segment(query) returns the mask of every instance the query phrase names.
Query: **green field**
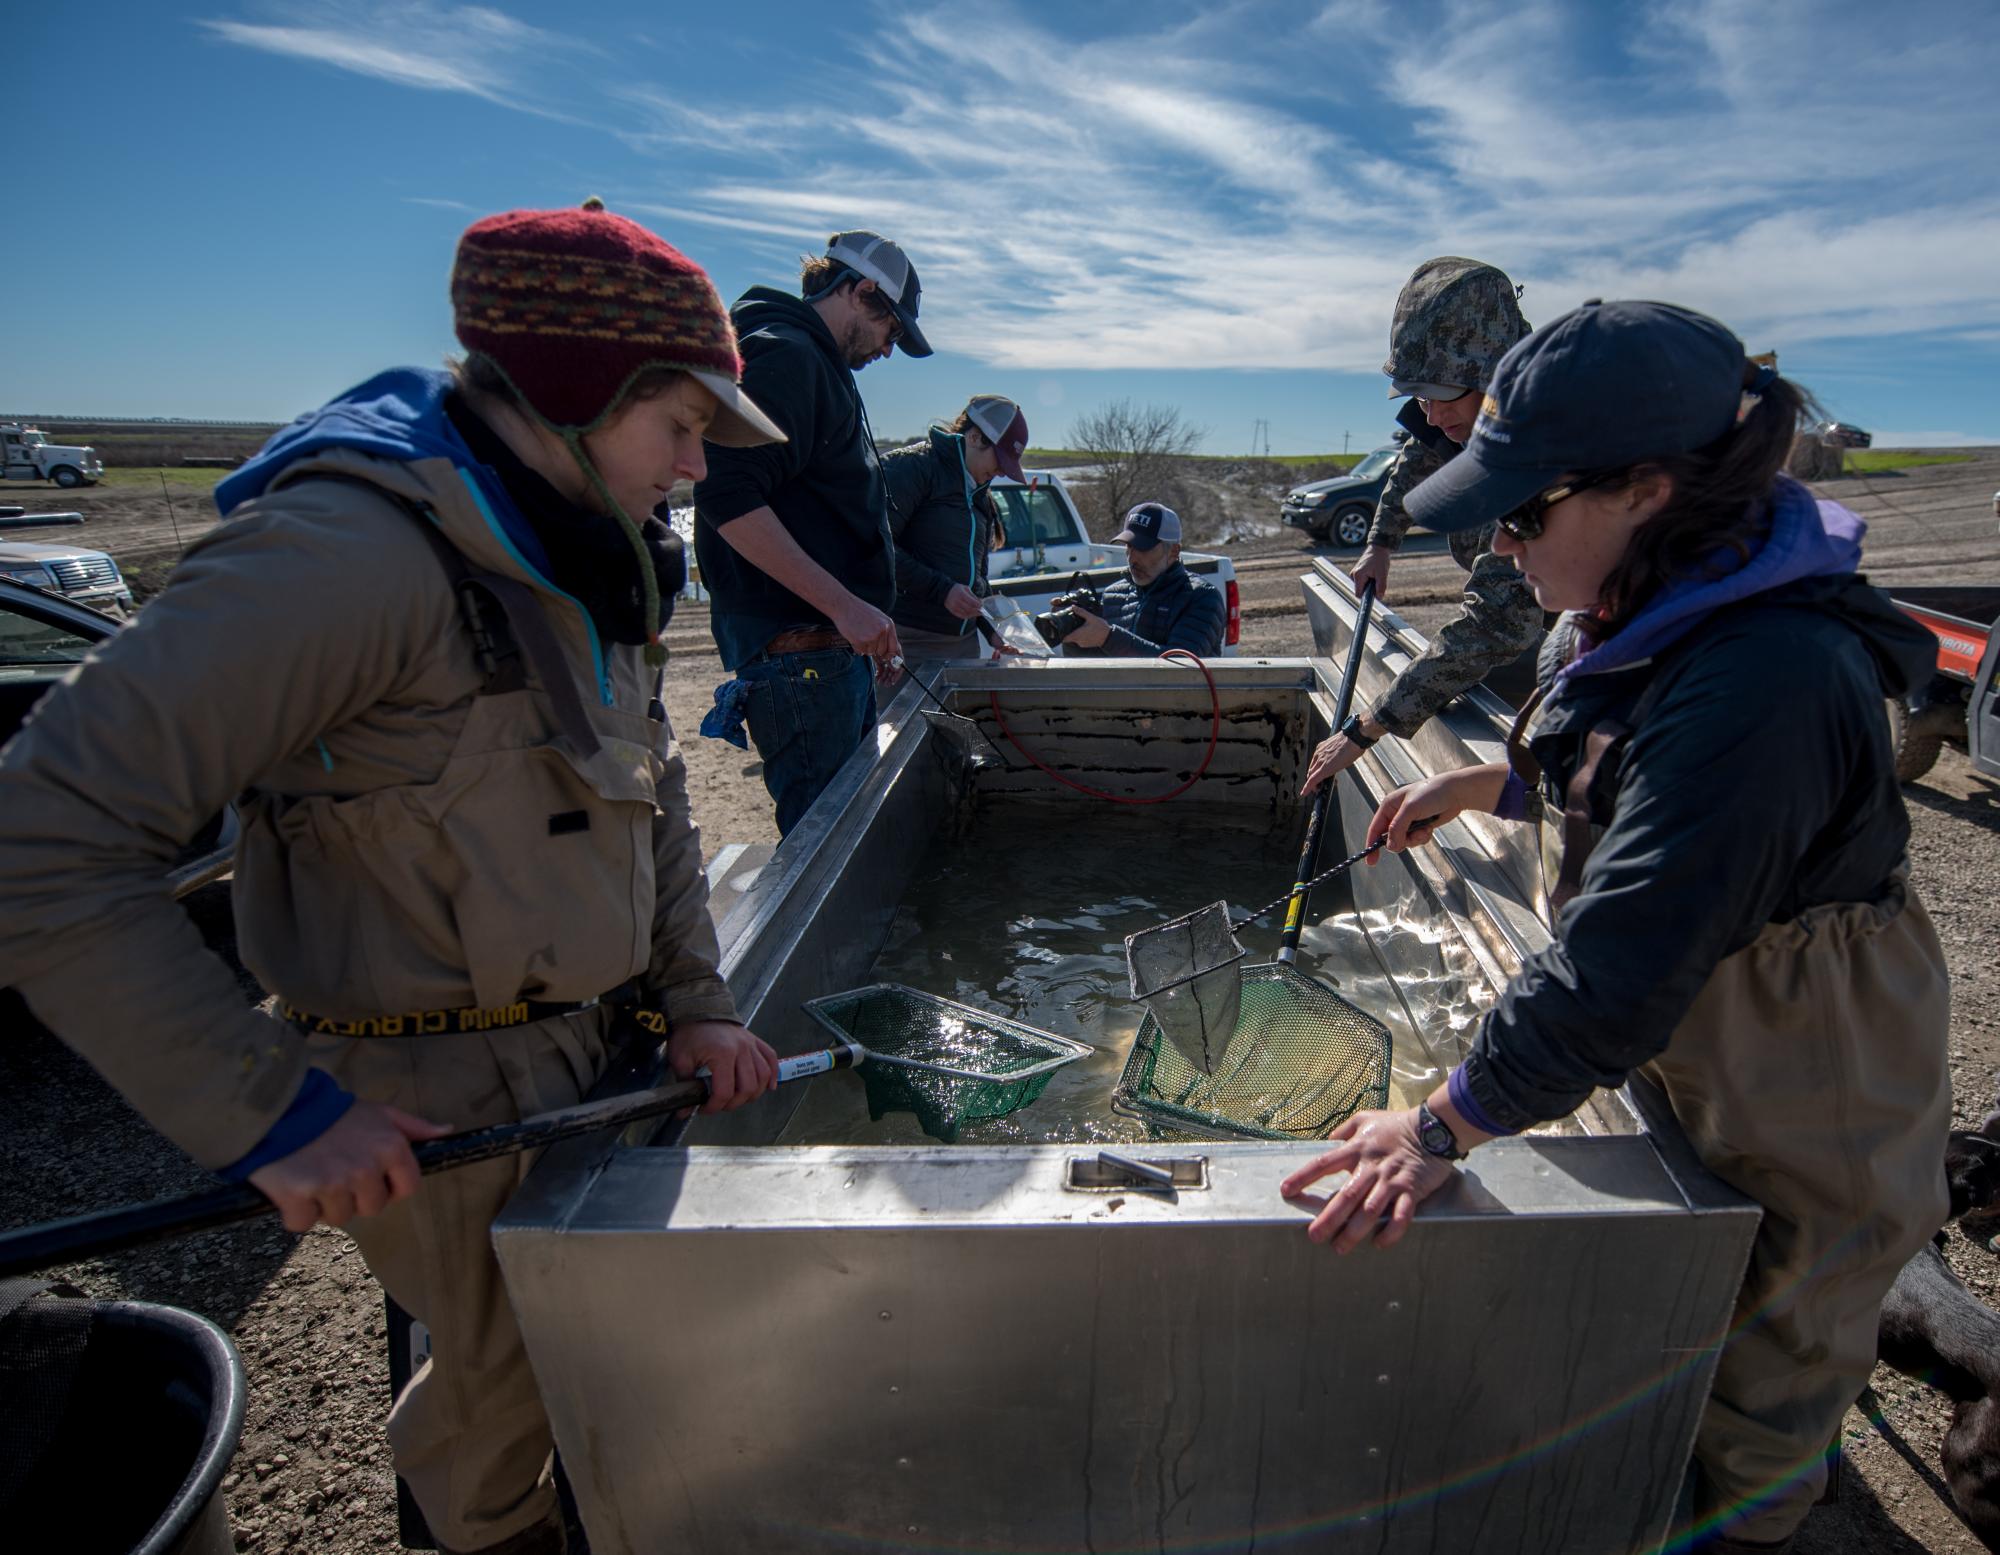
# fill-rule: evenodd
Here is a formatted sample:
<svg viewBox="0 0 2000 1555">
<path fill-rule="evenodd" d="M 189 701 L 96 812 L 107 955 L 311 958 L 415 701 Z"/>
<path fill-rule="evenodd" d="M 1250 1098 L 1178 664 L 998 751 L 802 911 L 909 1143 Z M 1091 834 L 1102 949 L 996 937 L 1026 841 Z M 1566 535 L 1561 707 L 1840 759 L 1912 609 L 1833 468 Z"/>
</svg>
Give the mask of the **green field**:
<svg viewBox="0 0 2000 1555">
<path fill-rule="evenodd" d="M 1906 450 L 1862 450 L 1850 449 L 1846 451 L 1844 466 L 1847 472 L 1859 474 L 1884 472 L 1924 466 L 1970 462 L 1971 454 L 1921 452 Z"/>
<path fill-rule="evenodd" d="M 140 488 L 159 491 L 163 477 L 169 491 L 189 490 L 206 493 L 232 471 L 219 468 L 188 468 L 176 466 L 141 466 L 125 467 L 107 466 L 101 485 L 108 489 L 125 489 Z"/>
<path fill-rule="evenodd" d="M 1222 455 L 1192 455 L 1191 461 L 1198 464 L 1224 464 L 1265 463 L 1291 468 L 1310 468 L 1331 466 L 1351 468 L 1366 456 L 1367 450 L 1346 454 L 1313 454 L 1257 457 Z M 1082 451 L 1051 448 L 1030 448 L 1022 454 L 1023 463 L 1032 467 L 1060 469 L 1066 466 L 1095 462 L 1095 456 Z"/>
</svg>

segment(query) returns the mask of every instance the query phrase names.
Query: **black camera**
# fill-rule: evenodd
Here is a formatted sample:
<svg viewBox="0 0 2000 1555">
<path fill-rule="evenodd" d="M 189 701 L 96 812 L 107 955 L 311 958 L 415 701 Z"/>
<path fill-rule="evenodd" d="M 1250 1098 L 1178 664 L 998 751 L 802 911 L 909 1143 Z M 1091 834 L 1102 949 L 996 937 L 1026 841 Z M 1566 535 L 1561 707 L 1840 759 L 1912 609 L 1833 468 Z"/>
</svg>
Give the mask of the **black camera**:
<svg viewBox="0 0 2000 1555">
<path fill-rule="evenodd" d="M 1034 626 L 1051 648 L 1058 647 L 1067 636 L 1084 623 L 1076 608 L 1080 606 L 1101 616 L 1103 610 L 1102 593 L 1085 583 L 1081 572 L 1073 575 L 1069 588 L 1053 598 L 1051 610 L 1033 617 Z"/>
</svg>

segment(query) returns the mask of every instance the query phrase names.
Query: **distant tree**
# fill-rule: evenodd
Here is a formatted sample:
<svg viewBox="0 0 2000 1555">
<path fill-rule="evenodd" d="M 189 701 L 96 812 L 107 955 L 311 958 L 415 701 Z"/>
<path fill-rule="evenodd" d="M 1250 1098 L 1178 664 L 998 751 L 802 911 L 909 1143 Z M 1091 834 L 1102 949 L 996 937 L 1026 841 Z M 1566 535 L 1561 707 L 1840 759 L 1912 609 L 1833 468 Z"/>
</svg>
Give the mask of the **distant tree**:
<svg viewBox="0 0 2000 1555">
<path fill-rule="evenodd" d="M 1069 432 L 1069 447 L 1086 455 L 1099 469 L 1098 477 L 1076 488 L 1085 519 L 1101 537 L 1112 532 L 1132 505 L 1147 500 L 1171 501 L 1180 488 L 1183 463 L 1202 442 L 1206 430 L 1184 421 L 1178 408 L 1150 404 L 1141 407 L 1123 398 L 1076 417 Z"/>
</svg>

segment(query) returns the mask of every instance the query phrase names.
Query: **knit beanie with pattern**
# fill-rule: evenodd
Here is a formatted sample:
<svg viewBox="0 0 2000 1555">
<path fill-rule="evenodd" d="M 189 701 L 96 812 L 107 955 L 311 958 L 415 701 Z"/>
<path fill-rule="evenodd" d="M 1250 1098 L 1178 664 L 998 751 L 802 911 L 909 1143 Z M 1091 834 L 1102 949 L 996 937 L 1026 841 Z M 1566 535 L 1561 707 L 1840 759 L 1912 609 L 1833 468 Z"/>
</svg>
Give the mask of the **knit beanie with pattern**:
<svg viewBox="0 0 2000 1555">
<path fill-rule="evenodd" d="M 636 381 L 650 369 L 686 372 L 714 395 L 717 405 L 707 440 L 731 447 L 785 441 L 785 435 L 739 387 L 743 367 L 732 322 L 705 270 L 639 224 L 609 212 L 594 197 L 578 209 L 506 212 L 477 221 L 462 234 L 450 278 L 455 328 L 461 344 L 496 367 L 525 411 L 560 436 L 609 513 L 624 529 L 638 567 L 651 639 L 645 650 L 649 664 L 665 662 L 657 631 L 660 598 L 652 560 L 640 530 L 607 487 L 582 441 L 617 413 Z"/>
<path fill-rule="evenodd" d="M 783 434 L 738 388 L 743 366 L 730 318 L 705 270 L 654 234 L 592 200 L 579 209 L 507 212 L 475 222 L 460 239 L 451 281 L 456 333 L 462 345 L 494 362 L 530 409 L 554 429 L 594 430 L 616 411 L 635 379 L 648 368 L 687 371 L 718 397 L 718 412 L 708 440 L 736 447 L 783 440 Z"/>
</svg>

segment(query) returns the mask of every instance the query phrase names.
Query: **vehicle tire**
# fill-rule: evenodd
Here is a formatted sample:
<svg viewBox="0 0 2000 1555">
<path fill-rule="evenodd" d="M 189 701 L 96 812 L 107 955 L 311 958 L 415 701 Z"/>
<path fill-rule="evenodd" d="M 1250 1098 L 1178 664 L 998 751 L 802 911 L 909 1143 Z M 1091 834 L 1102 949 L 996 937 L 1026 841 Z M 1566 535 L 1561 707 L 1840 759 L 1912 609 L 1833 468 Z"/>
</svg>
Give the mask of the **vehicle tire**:
<svg viewBox="0 0 2000 1555">
<path fill-rule="evenodd" d="M 1936 763 L 1941 752 L 1943 736 L 1935 733 L 1911 735 L 1908 709 L 1900 698 L 1885 698 L 1896 780 L 1901 784 L 1914 782 L 1926 775 Z"/>
<path fill-rule="evenodd" d="M 1329 526 L 1336 543 L 1344 547 L 1359 548 L 1365 544 L 1373 518 L 1373 508 L 1356 505 L 1340 509 Z"/>
<path fill-rule="evenodd" d="M 50 476 L 59 488 L 70 489 L 82 486 L 85 482 L 81 471 L 72 466 L 57 466 Z"/>
</svg>

